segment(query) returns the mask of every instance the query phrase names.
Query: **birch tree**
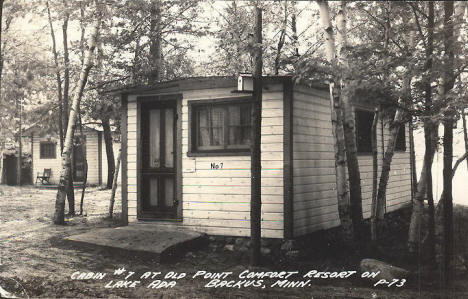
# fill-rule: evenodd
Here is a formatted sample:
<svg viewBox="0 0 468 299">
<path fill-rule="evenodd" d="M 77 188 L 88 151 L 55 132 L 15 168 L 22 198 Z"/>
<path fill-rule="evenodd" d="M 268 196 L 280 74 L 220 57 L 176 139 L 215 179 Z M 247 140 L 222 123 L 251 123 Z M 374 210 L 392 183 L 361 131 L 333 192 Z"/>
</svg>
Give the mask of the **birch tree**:
<svg viewBox="0 0 468 299">
<path fill-rule="evenodd" d="M 62 157 L 60 177 L 56 199 L 55 207 L 54 222 L 56 224 L 64 224 L 64 217 L 65 199 L 71 171 L 71 156 L 73 145 L 73 135 L 77 119 L 80 103 L 90 70 L 93 65 L 93 53 L 96 46 L 98 36 L 104 7 L 100 0 L 95 0 L 95 19 L 92 31 L 89 36 L 88 47 L 82 68 L 80 73 L 80 77 L 77 86 L 73 99 L 68 120 L 66 135 L 64 145 L 64 149 L 62 153 Z"/>
<path fill-rule="evenodd" d="M 63 150 L 64 133 L 63 130 L 63 103 L 62 82 L 60 70 L 58 54 L 57 50 L 55 33 L 53 25 L 53 21 L 51 15 L 50 5 L 48 0 L 47 0 L 46 5 L 48 20 L 50 29 L 50 33 L 52 42 L 52 52 L 54 59 L 55 72 L 56 76 L 57 92 L 57 99 L 59 107 L 59 131 L 60 147 L 61 153 Z"/>
<path fill-rule="evenodd" d="M 337 61 L 343 73 L 339 76 L 339 82 L 342 91 L 340 95 L 340 99 L 343 113 L 343 128 L 346 151 L 346 158 L 348 174 L 350 197 L 350 206 L 355 238 L 358 242 L 363 239 L 362 223 L 363 219 L 362 202 L 361 181 L 357 151 L 355 121 L 352 99 L 352 92 L 349 91 L 355 88 L 356 83 L 349 71 L 349 63 L 347 55 L 348 47 L 347 42 L 346 19 L 346 1 L 341 1 L 336 20 L 337 24 Z"/>
<path fill-rule="evenodd" d="M 435 19 L 434 12 L 434 2 L 427 2 L 428 11 L 427 22 L 427 39 L 425 43 L 425 53 L 426 63 L 424 68 L 427 73 L 424 83 L 424 102 L 425 108 L 423 117 L 425 145 L 425 150 L 420 178 L 418 183 L 415 197 L 413 201 L 413 208 L 411 218 L 409 231 L 408 246 L 410 252 L 416 253 L 420 245 L 419 237 L 421 229 L 421 223 L 424 205 L 424 196 L 427 194 L 429 209 L 429 234 L 431 239 L 430 244 L 431 252 L 434 247 L 434 205 L 432 187 L 432 166 L 433 160 L 437 146 L 438 132 L 438 128 L 437 121 L 434 121 L 434 112 L 432 106 L 432 76 L 434 44 L 434 23 Z M 433 259 L 434 253 L 430 252 L 429 256 Z M 415 12 L 415 19 L 417 17 Z"/>
<path fill-rule="evenodd" d="M 341 94 L 341 85 L 338 79 L 330 76 L 329 80 L 330 90 L 330 95 L 332 118 L 332 123 L 333 133 L 335 140 L 334 146 L 335 152 L 336 182 L 337 186 L 338 208 L 345 239 L 348 243 L 354 241 L 356 230 L 355 218 L 353 218 L 351 214 L 350 198 L 349 198 L 346 173 L 346 148 L 343 125 L 343 115 L 342 106 L 340 98 Z M 325 48 L 327 60 L 331 64 L 336 64 L 336 52 L 335 37 L 333 31 L 333 27 L 331 23 L 330 10 L 327 1 L 317 1 L 319 7 L 322 31 L 325 37 Z"/>
</svg>

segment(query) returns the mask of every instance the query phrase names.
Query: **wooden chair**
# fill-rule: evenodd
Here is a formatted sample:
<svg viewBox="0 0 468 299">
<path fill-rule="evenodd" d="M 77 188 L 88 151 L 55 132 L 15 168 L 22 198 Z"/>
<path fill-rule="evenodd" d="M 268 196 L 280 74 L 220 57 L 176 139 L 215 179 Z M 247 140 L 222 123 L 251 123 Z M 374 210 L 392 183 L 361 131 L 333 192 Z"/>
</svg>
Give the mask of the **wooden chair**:
<svg viewBox="0 0 468 299">
<path fill-rule="evenodd" d="M 44 169 L 42 176 L 39 172 L 37 175 L 35 184 L 36 183 L 37 185 L 37 181 L 40 180 L 42 185 L 46 184 L 44 183 L 50 184 L 51 173 L 51 169 Z"/>
</svg>

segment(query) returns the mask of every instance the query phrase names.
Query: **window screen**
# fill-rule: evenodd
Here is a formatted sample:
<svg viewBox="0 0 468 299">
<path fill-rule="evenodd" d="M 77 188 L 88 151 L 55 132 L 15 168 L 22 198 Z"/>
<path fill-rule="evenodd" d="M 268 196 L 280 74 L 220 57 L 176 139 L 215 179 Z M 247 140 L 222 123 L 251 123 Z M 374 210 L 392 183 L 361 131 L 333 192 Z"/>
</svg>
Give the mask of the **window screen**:
<svg viewBox="0 0 468 299">
<path fill-rule="evenodd" d="M 40 145 L 40 158 L 43 159 L 55 159 L 56 157 L 56 144 L 53 142 L 41 142 Z"/>
</svg>

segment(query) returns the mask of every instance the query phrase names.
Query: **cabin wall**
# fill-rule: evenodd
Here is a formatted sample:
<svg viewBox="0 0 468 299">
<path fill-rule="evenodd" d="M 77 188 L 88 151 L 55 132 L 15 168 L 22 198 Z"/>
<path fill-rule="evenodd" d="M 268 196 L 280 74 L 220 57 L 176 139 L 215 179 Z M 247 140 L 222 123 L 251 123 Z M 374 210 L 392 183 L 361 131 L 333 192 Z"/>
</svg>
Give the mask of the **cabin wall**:
<svg viewBox="0 0 468 299">
<path fill-rule="evenodd" d="M 320 230 L 335 227 L 340 225 L 337 202 L 334 149 L 334 140 L 331 121 L 329 94 L 300 87 L 295 87 L 293 98 L 293 212 L 294 237 Z M 409 141 L 409 130 L 407 124 L 405 128 L 406 142 L 406 152 L 400 152 L 396 151 L 393 158 L 387 192 L 387 204 L 386 211 L 391 212 L 411 202 L 411 189 Z M 372 154 L 357 154 L 360 168 L 364 218 L 370 218 L 372 190 Z M 378 180 L 380 178 L 383 150 L 388 142 L 389 131 L 388 126 L 384 123 L 383 135 L 384 143 L 382 148 L 382 121 L 379 120 L 377 128 L 378 162 Z"/>
<path fill-rule="evenodd" d="M 386 192 L 386 212 L 390 212 L 398 209 L 406 205 L 411 202 L 411 173 L 410 162 L 409 129 L 408 124 L 405 124 L 405 130 L 406 152 L 395 151 L 392 160 L 390 174 Z M 372 181 L 373 175 L 372 154 L 358 154 L 358 160 L 360 168 L 361 184 L 363 215 L 365 219 L 370 218 L 371 214 L 372 192 Z M 377 161 L 378 167 L 377 178 L 379 183 L 384 152 L 387 148 L 389 133 L 388 123 L 380 118 L 377 127 L 377 139 L 378 157 Z M 372 111 L 369 107 L 368 109 Z"/>
<path fill-rule="evenodd" d="M 182 224 L 199 231 L 215 235 L 250 236 L 250 156 L 188 156 L 190 127 L 188 119 L 189 101 L 223 98 L 236 98 L 240 95 L 230 92 L 236 87 L 184 91 L 181 110 L 182 166 Z M 263 91 L 262 132 L 262 237 L 283 238 L 283 218 L 283 93 L 281 84 L 267 86 Z M 137 221 L 137 178 L 138 174 L 137 170 L 138 116 L 137 95 L 128 95 L 127 130 L 127 156 L 128 218 L 131 223 Z M 211 163 L 222 164 L 222 168 L 212 170 Z"/>
<path fill-rule="evenodd" d="M 107 185 L 108 165 L 107 160 L 107 156 L 104 138 L 104 134 L 101 140 L 102 152 L 101 150 L 102 171 L 102 185 Z M 113 147 L 114 159 L 115 163 L 117 163 L 117 158 L 121 147 L 121 143 L 119 142 L 113 141 L 112 146 Z M 121 179 L 121 165 L 119 169 L 118 180 L 117 182 L 119 186 L 120 185 Z"/>
<path fill-rule="evenodd" d="M 293 94 L 292 124 L 293 138 L 293 228 L 295 237 L 323 229 L 334 227 L 340 224 L 337 205 L 336 184 L 336 175 L 334 153 L 334 141 L 331 122 L 329 97 L 327 93 L 298 86 L 295 86 Z"/>
<path fill-rule="evenodd" d="M 60 141 L 58 137 L 54 136 L 46 136 L 42 137 L 37 135 L 33 135 L 33 171 L 33 181 L 35 184 L 37 175 L 43 175 L 44 169 L 50 168 L 52 173 L 51 172 L 50 184 L 58 184 L 61 168 L 61 162 Z M 56 159 L 40 159 L 40 142 L 43 141 L 51 141 L 56 143 Z M 41 181 L 38 181 L 39 186 Z"/>
<path fill-rule="evenodd" d="M 128 215 L 128 222 L 135 222 L 137 219 L 137 123 L 138 119 L 136 95 L 129 95 L 127 99 L 128 99 L 127 110 L 127 193 Z"/>
<path fill-rule="evenodd" d="M 86 157 L 88 165 L 87 184 L 95 185 L 99 184 L 99 162 L 98 139 L 98 131 L 84 132 L 86 139 Z"/>
<path fill-rule="evenodd" d="M 60 142 L 58 136 L 47 136 L 43 137 L 35 135 L 33 137 L 33 180 L 35 183 L 38 172 L 42 175 L 45 168 L 52 168 L 52 174 L 50 180 L 51 184 L 58 184 L 61 168 L 61 163 Z M 88 165 L 88 169 L 87 184 L 94 185 L 99 185 L 99 164 L 98 135 L 98 131 L 89 131 L 87 130 L 83 132 L 86 137 L 86 157 Z M 56 159 L 40 159 L 40 141 L 50 141 L 56 142 Z M 105 147 L 103 147 L 102 160 L 102 165 L 107 167 L 107 160 L 105 151 Z M 79 136 L 79 131 L 77 131 L 75 136 Z M 104 174 L 104 168 L 102 173 Z M 107 175 L 106 171 L 104 175 Z M 103 177 L 103 183 L 105 178 Z"/>
<path fill-rule="evenodd" d="M 226 89 L 212 89 L 188 91 L 184 92 L 182 103 L 182 162 L 183 224 L 197 230 L 211 234 L 239 236 L 250 236 L 250 156 L 226 156 L 192 157 L 187 156 L 189 138 L 188 101 L 233 97 L 240 95 L 231 93 L 233 88 Z M 262 131 L 262 237 L 283 238 L 283 218 L 283 99 L 282 84 L 268 85 L 263 92 Z M 211 163 L 224 164 L 222 169 L 211 169 Z"/>
</svg>

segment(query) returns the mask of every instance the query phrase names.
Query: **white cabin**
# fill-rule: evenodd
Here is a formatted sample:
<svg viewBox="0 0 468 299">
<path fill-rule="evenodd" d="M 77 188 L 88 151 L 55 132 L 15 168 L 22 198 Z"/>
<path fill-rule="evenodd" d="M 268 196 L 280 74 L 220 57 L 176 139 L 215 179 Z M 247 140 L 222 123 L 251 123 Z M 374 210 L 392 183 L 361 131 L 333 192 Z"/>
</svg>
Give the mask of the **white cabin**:
<svg viewBox="0 0 468 299">
<path fill-rule="evenodd" d="M 130 222 L 174 221 L 198 231 L 216 235 L 250 236 L 250 141 L 251 77 L 242 75 L 240 79 L 226 77 L 192 78 L 159 83 L 154 86 L 119 90 L 122 101 L 122 197 L 123 215 Z M 334 148 L 328 88 L 313 88 L 294 84 L 288 75 L 263 78 L 261 145 L 262 183 L 262 238 L 294 238 L 319 230 L 332 228 L 340 225 L 337 203 Z M 393 160 L 387 195 L 387 213 L 411 202 L 411 179 L 408 125 L 400 136 Z M 361 173 L 364 217 L 370 217 L 372 182 L 372 157 L 368 147 L 370 143 L 369 117 L 373 115 L 373 109 L 355 107 L 358 136 L 359 161 Z M 379 122 L 378 139 L 380 158 L 388 136 L 388 129 Z"/>
<path fill-rule="evenodd" d="M 32 179 L 34 184 L 41 185 L 41 181 L 36 179 L 38 175 L 42 175 L 45 169 L 51 169 L 51 176 L 49 182 L 54 185 L 59 183 L 61 167 L 61 152 L 59 135 L 52 131 L 46 132 L 34 126 L 26 130 L 25 136 L 30 140 L 32 157 Z M 106 183 L 107 177 L 107 157 L 102 130 L 89 127 L 83 128 L 84 140 L 84 148 L 88 165 L 87 182 L 88 185 L 101 185 Z M 79 183 L 83 182 L 84 174 L 84 164 L 81 146 L 77 143 L 81 137 L 78 129 L 75 133 L 75 144 L 73 154 L 73 177 L 74 183 Z M 113 143 L 114 156 L 116 160 L 120 148 L 120 144 L 117 139 Z"/>
</svg>

